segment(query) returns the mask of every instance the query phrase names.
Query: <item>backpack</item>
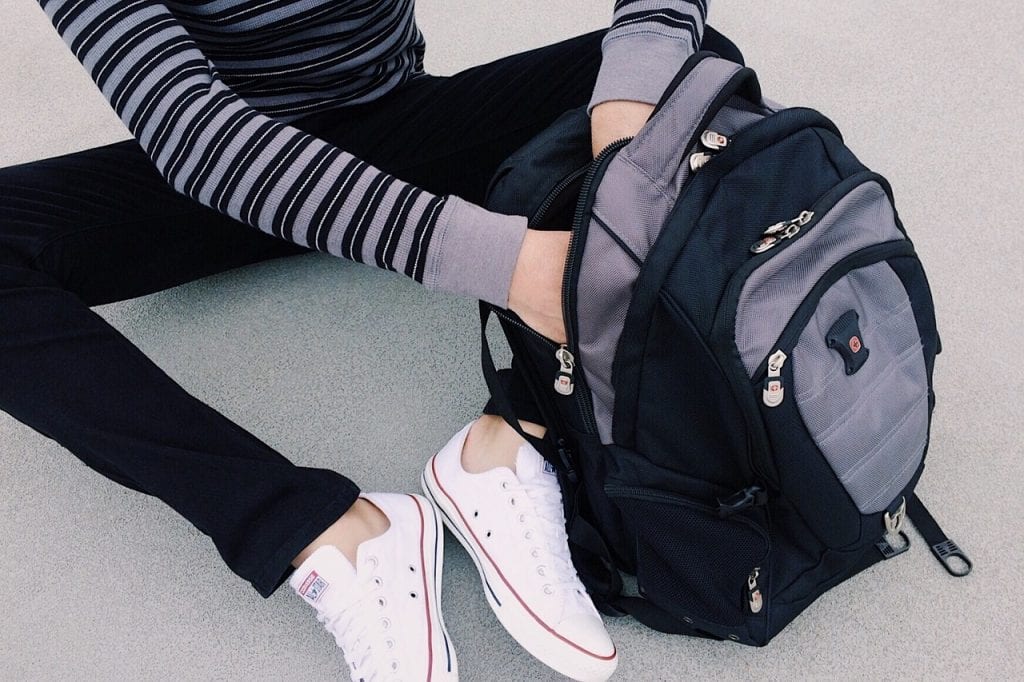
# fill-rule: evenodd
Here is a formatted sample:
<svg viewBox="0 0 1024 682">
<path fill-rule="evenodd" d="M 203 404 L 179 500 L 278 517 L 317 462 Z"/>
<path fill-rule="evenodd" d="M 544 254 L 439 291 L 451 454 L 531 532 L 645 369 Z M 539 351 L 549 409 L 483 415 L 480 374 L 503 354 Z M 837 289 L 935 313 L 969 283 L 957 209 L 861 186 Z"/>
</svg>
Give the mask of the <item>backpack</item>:
<svg viewBox="0 0 1024 682">
<path fill-rule="evenodd" d="M 517 411 L 507 393 L 510 371 L 524 384 L 548 431 L 543 440 L 532 439 L 559 473 L 573 560 L 596 605 L 607 615 L 629 615 L 660 631 L 764 645 L 821 594 L 880 560 L 898 555 L 910 547 L 903 523 L 908 515 L 951 575 L 967 575 L 971 561 L 941 530 L 913 492 L 923 470 L 934 400 L 931 375 L 940 344 L 928 279 L 894 208 L 890 184 L 858 162 L 831 121 L 809 108 L 786 108 L 763 98 L 753 70 L 702 51 L 685 62 L 638 136 L 613 143 L 592 160 L 587 111 L 571 110 L 501 164 L 488 189 L 488 209 L 527 216 L 533 229 L 573 226 L 562 296 L 569 342 L 558 346 L 505 310 L 481 303 L 483 367 L 494 405 L 518 431 Z M 491 314 L 497 316 L 514 355 L 512 370 L 496 370 L 485 330 Z"/>
</svg>

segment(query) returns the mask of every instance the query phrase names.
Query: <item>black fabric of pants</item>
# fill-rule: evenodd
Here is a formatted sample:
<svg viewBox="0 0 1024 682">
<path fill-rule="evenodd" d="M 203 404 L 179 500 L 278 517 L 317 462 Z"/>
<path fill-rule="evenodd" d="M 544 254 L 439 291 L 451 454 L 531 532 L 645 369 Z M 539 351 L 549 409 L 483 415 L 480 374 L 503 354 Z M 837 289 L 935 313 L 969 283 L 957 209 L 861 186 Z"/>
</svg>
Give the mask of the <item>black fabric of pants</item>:
<svg viewBox="0 0 1024 682">
<path fill-rule="evenodd" d="M 134 140 L 85 151 L 0 169 L 0 410 L 60 443 L 96 471 L 124 485 L 160 498 L 211 538 L 229 567 L 267 597 L 288 576 L 292 558 L 349 508 L 359 493 L 356 484 L 336 472 L 297 466 L 181 388 L 89 307 L 140 296 L 258 261 L 302 253 L 304 249 L 268 236 L 173 192 Z M 471 68 L 451 77 L 419 76 L 376 102 L 312 115 L 293 124 L 431 193 L 458 195 L 479 204 L 496 165 L 566 110 L 587 103 L 599 69 L 601 31 Z"/>
</svg>

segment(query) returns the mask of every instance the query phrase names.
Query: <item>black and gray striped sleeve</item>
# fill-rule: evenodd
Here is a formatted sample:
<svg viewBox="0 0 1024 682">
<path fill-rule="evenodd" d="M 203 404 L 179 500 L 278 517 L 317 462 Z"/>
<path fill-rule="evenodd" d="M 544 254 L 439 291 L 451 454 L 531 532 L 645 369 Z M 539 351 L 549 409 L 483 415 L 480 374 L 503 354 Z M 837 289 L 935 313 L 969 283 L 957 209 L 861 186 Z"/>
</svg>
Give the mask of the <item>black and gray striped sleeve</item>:
<svg viewBox="0 0 1024 682">
<path fill-rule="evenodd" d="M 437 196 L 407 184 L 317 138 L 256 111 L 217 77 L 216 69 L 171 12 L 157 0 L 39 0 L 46 14 L 135 138 L 173 188 L 203 204 L 264 231 L 317 250 L 402 273 L 429 287 L 506 305 L 509 285 L 526 227 L 526 218 L 494 214 L 454 196 Z"/>
<path fill-rule="evenodd" d="M 602 43 L 602 63 L 589 108 L 610 100 L 628 100 L 655 104 L 684 61 L 700 47 L 707 15 L 708 0 L 616 0 L 614 8 L 613 22 Z"/>
</svg>

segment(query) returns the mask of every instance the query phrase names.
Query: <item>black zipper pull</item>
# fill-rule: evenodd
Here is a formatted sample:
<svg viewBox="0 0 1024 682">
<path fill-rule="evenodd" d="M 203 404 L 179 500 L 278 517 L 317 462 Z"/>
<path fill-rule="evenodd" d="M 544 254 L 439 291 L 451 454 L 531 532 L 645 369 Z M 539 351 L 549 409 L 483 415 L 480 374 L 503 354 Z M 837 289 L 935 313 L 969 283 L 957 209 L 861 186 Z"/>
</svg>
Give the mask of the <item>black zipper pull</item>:
<svg viewBox="0 0 1024 682">
<path fill-rule="evenodd" d="M 756 506 L 762 506 L 767 503 L 767 494 L 765 490 L 758 486 L 751 486 L 723 499 L 718 499 L 719 507 L 718 513 L 721 518 L 725 518 L 749 508 Z"/>
<path fill-rule="evenodd" d="M 579 480 L 573 464 L 572 453 L 566 442 L 563 438 L 559 438 L 557 442 L 557 450 L 560 460 L 562 461 L 566 476 L 571 485 L 577 485 Z"/>
</svg>

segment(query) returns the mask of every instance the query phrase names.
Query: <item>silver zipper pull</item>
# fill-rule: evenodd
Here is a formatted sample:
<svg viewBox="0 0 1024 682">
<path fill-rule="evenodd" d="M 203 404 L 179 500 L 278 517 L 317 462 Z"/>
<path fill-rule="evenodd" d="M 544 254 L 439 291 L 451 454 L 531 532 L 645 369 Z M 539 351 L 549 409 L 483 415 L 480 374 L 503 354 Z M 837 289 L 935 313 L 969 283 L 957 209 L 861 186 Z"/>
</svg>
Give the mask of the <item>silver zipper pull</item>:
<svg viewBox="0 0 1024 682">
<path fill-rule="evenodd" d="M 705 152 L 695 152 L 689 156 L 689 164 L 692 172 L 695 172 L 708 163 L 713 157 L 712 155 Z"/>
<path fill-rule="evenodd" d="M 554 355 L 559 362 L 560 366 L 559 371 L 554 382 L 554 390 L 561 395 L 568 396 L 572 394 L 574 390 L 574 384 L 573 373 L 575 365 L 575 358 L 565 345 L 561 345 Z"/>
<path fill-rule="evenodd" d="M 756 242 L 750 247 L 750 251 L 754 254 L 759 254 L 767 251 L 775 247 L 780 240 L 778 236 L 770 235 L 764 237 Z"/>
<path fill-rule="evenodd" d="M 759 573 L 759 567 L 755 567 L 748 578 L 748 603 L 752 614 L 757 614 L 763 609 L 763 597 L 758 585 Z"/>
<path fill-rule="evenodd" d="M 701 137 L 701 142 L 707 149 L 718 152 L 729 144 L 729 140 L 726 136 L 711 130 L 705 130 Z"/>
<path fill-rule="evenodd" d="M 779 406 L 784 401 L 784 387 L 782 377 L 782 368 L 788 357 L 782 350 L 778 350 L 768 359 L 768 372 L 763 386 L 762 397 L 763 403 L 768 407 L 773 408 Z"/>
<path fill-rule="evenodd" d="M 804 226 L 812 220 L 815 214 L 811 211 L 802 211 L 798 216 L 792 219 L 775 223 L 764 230 L 761 238 L 750 247 L 750 251 L 755 254 L 763 253 L 775 247 L 783 240 L 792 238 L 798 234 Z"/>
</svg>

